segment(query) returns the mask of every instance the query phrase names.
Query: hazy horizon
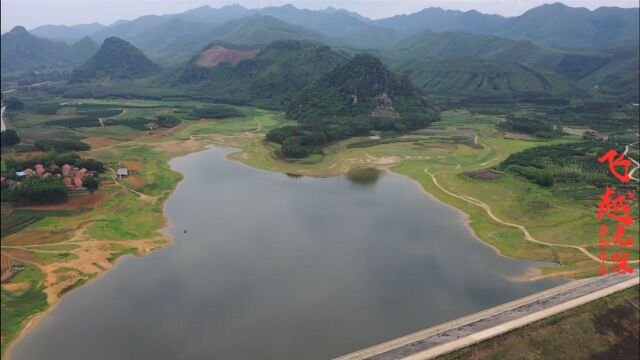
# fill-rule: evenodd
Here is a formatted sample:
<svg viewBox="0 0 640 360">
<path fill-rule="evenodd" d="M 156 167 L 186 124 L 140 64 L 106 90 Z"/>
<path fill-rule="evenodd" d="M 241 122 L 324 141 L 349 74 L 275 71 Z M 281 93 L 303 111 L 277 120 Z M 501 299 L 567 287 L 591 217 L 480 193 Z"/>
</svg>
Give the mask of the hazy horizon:
<svg viewBox="0 0 640 360">
<path fill-rule="evenodd" d="M 440 0 L 430 1 L 408 0 L 393 1 L 383 0 L 358 0 L 354 1 L 336 0 L 323 1 L 305 0 L 271 0 L 267 1 L 253 0 L 224 0 L 220 1 L 194 0 L 179 1 L 175 0 L 138 0 L 134 1 L 118 0 L 2 0 L 1 5 L 2 34 L 19 24 L 29 29 L 44 25 L 70 25 L 97 23 L 108 25 L 120 20 L 132 20 L 144 15 L 162 15 L 178 13 L 205 5 L 218 8 L 228 5 L 238 4 L 250 9 L 291 4 L 298 8 L 316 10 L 332 7 L 356 12 L 372 19 L 386 18 L 396 15 L 413 13 L 429 7 L 440 7 L 444 9 L 465 11 L 473 9 L 485 13 L 507 16 L 517 16 L 532 8 L 556 1 L 530 0 L 511 1 L 507 0 Z M 627 8 L 636 8 L 638 4 L 636 0 L 569 0 L 561 2 L 572 7 L 585 7 L 591 10 L 604 6 L 613 6 Z"/>
</svg>

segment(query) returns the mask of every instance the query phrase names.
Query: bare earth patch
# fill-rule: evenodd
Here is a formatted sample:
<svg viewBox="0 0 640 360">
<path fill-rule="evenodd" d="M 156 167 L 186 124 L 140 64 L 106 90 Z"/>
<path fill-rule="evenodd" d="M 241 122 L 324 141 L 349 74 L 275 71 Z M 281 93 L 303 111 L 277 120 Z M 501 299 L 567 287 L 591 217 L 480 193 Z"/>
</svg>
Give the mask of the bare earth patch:
<svg viewBox="0 0 640 360">
<path fill-rule="evenodd" d="M 197 61 L 197 65 L 204 67 L 213 67 L 217 66 L 221 63 L 226 62 L 236 65 L 242 60 L 255 58 L 262 49 L 240 50 L 228 49 L 221 46 L 214 46 L 201 53 Z"/>
<path fill-rule="evenodd" d="M 122 160 L 118 162 L 125 166 L 129 169 L 136 171 L 141 171 L 145 168 L 144 164 L 138 161 L 132 160 Z"/>
<path fill-rule="evenodd" d="M 22 283 L 16 283 L 6 284 L 2 284 L 2 288 L 5 290 L 10 291 L 15 291 L 20 290 L 27 289 L 30 287 L 30 283 L 28 282 L 24 282 Z"/>
<path fill-rule="evenodd" d="M 519 133 L 507 132 L 504 136 L 505 139 L 522 140 L 536 140 L 536 138 L 526 134 Z"/>
<path fill-rule="evenodd" d="M 145 181 L 145 178 L 142 176 L 128 176 L 130 177 L 126 177 L 123 181 L 135 187 L 139 187 L 143 185 Z"/>
</svg>

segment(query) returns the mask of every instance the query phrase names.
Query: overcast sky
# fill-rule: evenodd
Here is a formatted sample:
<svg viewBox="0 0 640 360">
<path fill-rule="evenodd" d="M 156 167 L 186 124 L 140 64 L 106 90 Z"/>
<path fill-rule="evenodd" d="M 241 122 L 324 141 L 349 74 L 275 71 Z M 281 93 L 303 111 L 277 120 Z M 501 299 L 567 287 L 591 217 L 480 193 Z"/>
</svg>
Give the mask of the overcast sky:
<svg viewBox="0 0 640 360">
<path fill-rule="evenodd" d="M 70 25 L 95 22 L 109 24 L 121 19 L 133 19 L 143 15 L 176 13 L 207 4 L 217 8 L 225 5 L 238 3 L 249 8 L 284 5 L 290 3 L 299 8 L 322 9 L 330 6 L 351 10 L 371 18 L 382 18 L 399 14 L 415 12 L 427 7 L 441 7 L 447 9 L 469 10 L 474 9 L 486 13 L 495 13 L 507 16 L 519 15 L 528 9 L 555 0 L 387 0 L 331 0 L 325 1 L 315 0 L 224 0 L 218 1 L 208 0 L 1 0 L 1 28 L 3 33 L 18 25 L 22 25 L 29 29 L 46 24 L 59 24 Z M 602 6 L 637 7 L 639 0 L 564 0 L 565 4 L 576 7 L 580 6 L 592 9 Z"/>
</svg>

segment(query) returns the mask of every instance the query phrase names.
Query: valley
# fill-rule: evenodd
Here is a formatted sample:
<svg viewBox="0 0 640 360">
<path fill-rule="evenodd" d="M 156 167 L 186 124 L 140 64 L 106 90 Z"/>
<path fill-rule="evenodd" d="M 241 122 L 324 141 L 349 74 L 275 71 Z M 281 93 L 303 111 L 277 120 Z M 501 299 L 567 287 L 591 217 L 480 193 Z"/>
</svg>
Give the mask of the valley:
<svg viewBox="0 0 640 360">
<path fill-rule="evenodd" d="M 144 16 L 107 25 L 40 26 L 29 30 L 19 25 L 2 35 L 2 174 L 1 231 L 2 292 L 1 357 L 15 359 L 91 357 L 122 358 L 333 358 L 572 281 L 608 272 L 636 272 L 640 259 L 639 240 L 623 242 L 624 232 L 604 246 L 605 227 L 614 230 L 617 218 L 602 217 L 605 187 L 622 197 L 613 209 L 626 215 L 624 231 L 640 233 L 639 154 L 638 8 L 574 8 L 558 3 L 539 6 L 514 17 L 435 8 L 373 20 L 343 9 L 308 10 L 289 5 L 250 9 L 235 4 L 217 9 L 207 6 L 173 14 Z M 481 346 L 454 353 L 451 357 L 490 350 Z M 598 157 L 614 149 L 611 165 Z M 518 341 L 508 334 L 490 344 Z M 613 351 L 613 341 L 598 347 L 599 352 Z"/>
<path fill-rule="evenodd" d="M 522 276 L 521 281 L 559 276 L 578 278 L 592 275 L 598 268 L 597 253 L 591 244 L 589 229 L 598 224 L 590 214 L 590 202 L 576 202 L 518 180 L 515 176 L 502 173 L 496 179 L 472 178 L 468 174 L 497 165 L 513 153 L 541 145 L 561 144 L 579 140 L 579 137 L 540 141 L 509 139 L 495 128 L 502 117 L 474 114 L 465 109 L 441 113 L 441 119 L 427 132 L 421 130 L 386 141 L 357 137 L 328 146 L 322 155 L 315 155 L 303 160 L 284 160 L 274 156 L 274 145 L 264 141 L 264 134 L 273 128 L 289 123 L 280 113 L 252 108 L 240 108 L 247 117 L 224 120 L 185 120 L 175 128 L 140 131 L 118 126 L 72 129 L 73 133 L 82 136 L 93 148 L 83 156 L 97 159 L 107 164 L 128 164 L 137 171 L 135 175 L 100 189 L 101 198 L 75 209 L 59 210 L 54 206 L 44 210 L 14 208 L 11 216 L 33 214 L 45 218 L 2 240 L 3 255 L 35 265 L 26 273 L 20 273 L 3 286 L 3 292 L 20 283 L 20 290 L 8 292 L 9 296 L 43 294 L 46 306 L 54 305 L 71 288 L 87 282 L 113 267 L 119 257 L 127 254 L 142 255 L 168 245 L 171 241 L 160 231 L 166 224 L 162 206 L 182 176 L 168 168 L 168 159 L 204 149 L 209 143 L 240 149 L 229 154 L 229 158 L 259 169 L 315 177 L 331 177 L 344 175 L 354 168 L 373 167 L 390 170 L 413 179 L 432 196 L 463 211 L 469 216 L 469 224 L 475 234 L 502 255 L 523 260 L 550 261 L 562 266 L 544 266 Z M 130 117 L 146 113 L 181 115 L 185 108 L 198 107 L 198 102 L 78 99 L 69 101 L 108 108 L 124 108 Z M 547 244 L 528 241 L 520 230 L 495 220 L 485 209 L 463 199 L 459 196 L 482 200 L 500 220 L 526 227 L 534 238 Z M 34 139 L 49 132 L 28 123 L 23 135 Z M 18 324 L 31 317 L 33 310 L 16 313 Z M 40 116 L 39 123 L 44 124 L 60 115 Z M 532 208 L 536 208 L 536 218 L 527 215 Z M 634 256 L 630 261 L 637 262 L 637 244 Z M 16 327 L 12 334 L 17 334 L 21 327 Z"/>
</svg>

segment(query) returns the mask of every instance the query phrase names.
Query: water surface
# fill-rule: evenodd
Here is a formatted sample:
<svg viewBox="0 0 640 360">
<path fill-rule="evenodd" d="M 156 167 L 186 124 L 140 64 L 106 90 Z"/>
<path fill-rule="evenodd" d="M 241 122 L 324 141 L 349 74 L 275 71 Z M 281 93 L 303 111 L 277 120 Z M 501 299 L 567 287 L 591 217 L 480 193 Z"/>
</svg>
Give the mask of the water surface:
<svg viewBox="0 0 640 360">
<path fill-rule="evenodd" d="M 10 358 L 14 359 L 327 359 L 555 286 L 559 281 L 513 282 L 507 279 L 524 273 L 536 263 L 506 259 L 472 236 L 461 213 L 424 194 L 414 182 L 395 174 L 363 171 L 342 177 L 319 179 L 259 171 L 224 158 L 232 150 L 216 148 L 172 160 L 172 167 L 186 175 L 166 204 L 166 212 L 173 225 L 167 230 L 176 244 L 142 258 L 124 257 L 117 267 L 95 281 L 69 294 L 15 345 Z"/>
</svg>

